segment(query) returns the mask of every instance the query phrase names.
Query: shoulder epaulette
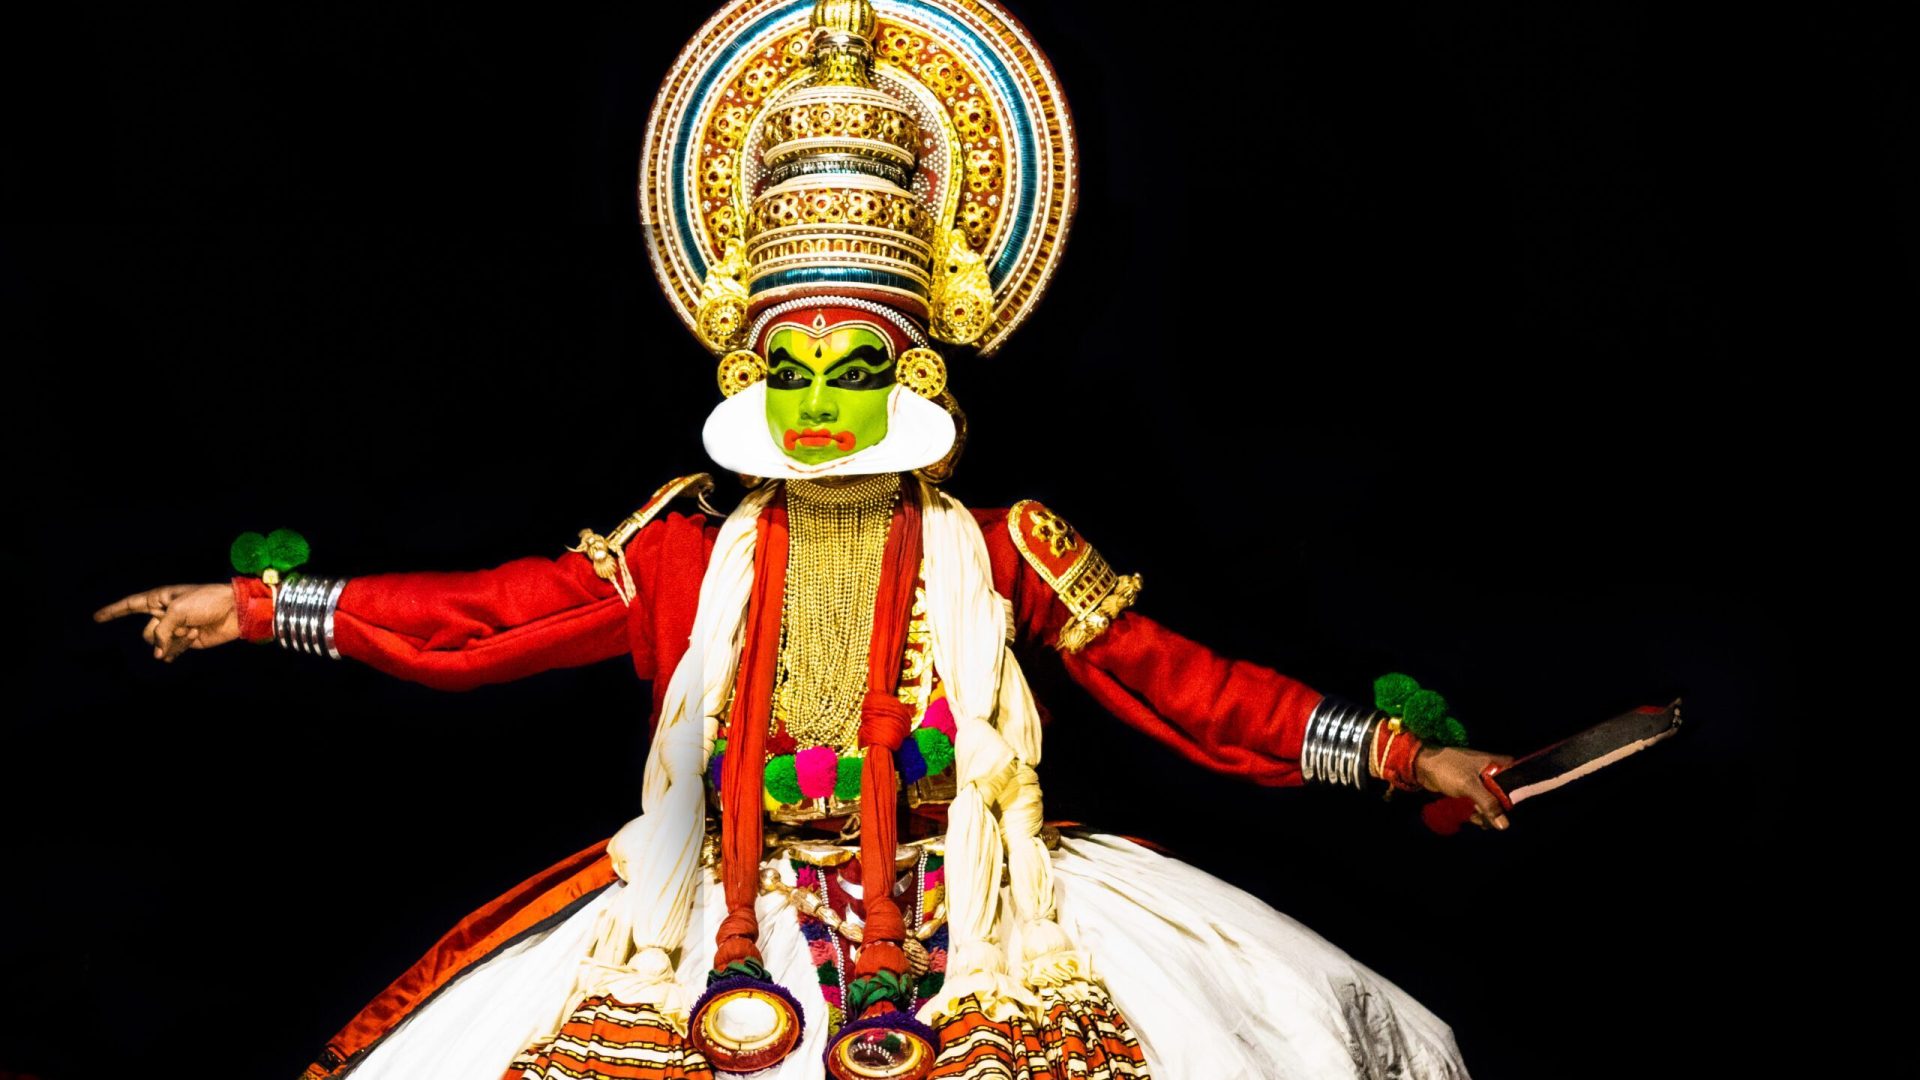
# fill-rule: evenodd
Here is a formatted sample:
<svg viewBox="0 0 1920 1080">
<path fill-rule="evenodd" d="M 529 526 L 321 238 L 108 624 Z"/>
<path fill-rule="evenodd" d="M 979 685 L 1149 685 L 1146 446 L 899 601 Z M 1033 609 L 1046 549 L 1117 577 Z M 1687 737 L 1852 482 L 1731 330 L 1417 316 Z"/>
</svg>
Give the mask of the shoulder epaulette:
<svg viewBox="0 0 1920 1080">
<path fill-rule="evenodd" d="M 1073 618 L 1061 629 L 1055 646 L 1066 653 L 1078 652 L 1106 630 L 1113 619 L 1133 603 L 1142 586 L 1139 574 L 1117 576 L 1109 564 L 1071 525 L 1036 500 L 1022 500 L 1008 510 L 1007 526 L 1014 544 L 1031 567 L 1056 592 Z"/>
<path fill-rule="evenodd" d="M 705 472 L 677 478 L 660 488 L 639 508 L 604 537 L 589 529 L 580 531 L 578 545 L 567 550 L 587 555 L 599 577 L 612 583 L 624 604 L 631 604 L 635 591 L 634 583 L 626 561 L 625 546 L 676 498 L 690 493 L 707 513 L 717 513 L 706 501 L 706 496 L 714 487 L 713 477 Z"/>
</svg>

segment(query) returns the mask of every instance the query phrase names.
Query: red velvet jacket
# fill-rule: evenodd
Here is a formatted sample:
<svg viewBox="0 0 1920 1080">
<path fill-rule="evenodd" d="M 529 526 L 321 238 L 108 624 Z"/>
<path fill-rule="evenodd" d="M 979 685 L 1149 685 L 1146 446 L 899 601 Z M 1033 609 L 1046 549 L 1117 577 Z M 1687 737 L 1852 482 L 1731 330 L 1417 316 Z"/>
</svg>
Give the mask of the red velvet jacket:
<svg viewBox="0 0 1920 1080">
<path fill-rule="evenodd" d="M 670 513 L 650 522 L 625 549 L 637 590 L 632 605 L 623 604 L 610 582 L 599 578 L 584 554 L 522 558 L 485 571 L 394 573 L 351 578 L 340 597 L 334 624 L 338 652 L 393 675 L 442 689 L 459 690 L 626 654 L 654 691 L 649 723 L 656 722 L 666 685 L 692 631 L 699 587 L 719 526 L 702 515 Z M 1068 673 L 1113 714 L 1205 767 L 1272 786 L 1302 783 L 1298 762 L 1307 718 L 1322 695 L 1296 680 L 1262 666 L 1221 656 L 1130 609 L 1082 651 L 1060 654 Z M 1011 600 L 1021 642 L 1051 645 L 1071 616 L 1063 601 L 1013 539 L 1002 510 L 974 510 L 989 550 L 995 588 Z M 244 637 L 259 641 L 271 636 L 271 598 L 257 579 L 235 578 Z"/>
</svg>

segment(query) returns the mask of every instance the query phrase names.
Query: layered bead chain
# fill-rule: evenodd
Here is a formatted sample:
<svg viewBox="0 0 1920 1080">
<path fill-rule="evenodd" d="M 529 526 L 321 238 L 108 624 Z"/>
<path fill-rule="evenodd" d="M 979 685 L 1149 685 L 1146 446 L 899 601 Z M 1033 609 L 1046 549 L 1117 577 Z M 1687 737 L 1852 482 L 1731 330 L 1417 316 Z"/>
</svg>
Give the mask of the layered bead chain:
<svg viewBox="0 0 1920 1080">
<path fill-rule="evenodd" d="M 867 678 L 874 609 L 890 522 L 900 487 L 900 474 L 887 473 L 830 485 L 798 480 L 787 481 L 789 564 L 785 583 L 774 713 L 801 747 L 821 745 L 850 750 L 856 745 Z"/>
</svg>

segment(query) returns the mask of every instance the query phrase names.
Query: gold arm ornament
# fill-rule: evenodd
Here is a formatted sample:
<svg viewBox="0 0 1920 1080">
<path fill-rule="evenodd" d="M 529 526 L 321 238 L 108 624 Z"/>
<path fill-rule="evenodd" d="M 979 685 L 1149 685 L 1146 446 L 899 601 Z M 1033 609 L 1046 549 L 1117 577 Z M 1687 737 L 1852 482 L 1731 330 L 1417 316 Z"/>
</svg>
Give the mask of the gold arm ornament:
<svg viewBox="0 0 1920 1080">
<path fill-rule="evenodd" d="M 1041 504 L 1023 499 L 1008 510 L 1007 525 L 1012 541 L 1028 564 L 1055 592 L 1072 617 L 1060 630 L 1054 645 L 1061 653 L 1077 653 L 1105 632 L 1116 618 L 1133 605 L 1143 587 L 1140 574 L 1121 575 L 1067 522 Z"/>
<path fill-rule="evenodd" d="M 1138 573 L 1115 577 L 1111 587 L 1092 609 L 1081 614 L 1061 628 L 1056 644 L 1058 649 L 1065 654 L 1078 652 L 1108 629 L 1113 620 L 1133 604 L 1141 588 L 1141 577 Z"/>
<path fill-rule="evenodd" d="M 718 513 L 705 500 L 715 486 L 711 474 L 700 473 L 677 478 L 657 490 L 640 508 L 626 518 L 608 535 L 603 537 L 589 529 L 581 530 L 578 544 L 566 550 L 587 555 L 599 577 L 612 583 L 623 604 L 631 606 L 636 589 L 625 555 L 625 546 L 649 523 L 676 498 L 691 492 L 703 510 L 709 513 Z"/>
</svg>

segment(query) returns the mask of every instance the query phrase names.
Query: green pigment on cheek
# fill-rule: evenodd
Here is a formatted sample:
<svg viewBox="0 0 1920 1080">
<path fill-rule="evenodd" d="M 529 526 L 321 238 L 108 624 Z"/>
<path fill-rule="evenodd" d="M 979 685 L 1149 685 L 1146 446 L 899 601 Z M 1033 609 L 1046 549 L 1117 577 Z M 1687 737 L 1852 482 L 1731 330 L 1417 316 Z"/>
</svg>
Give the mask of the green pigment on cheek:
<svg viewBox="0 0 1920 1080">
<path fill-rule="evenodd" d="M 820 337 L 810 337 L 796 328 L 780 328 L 768 339 L 767 351 L 770 369 L 765 407 L 769 434 L 788 456 L 807 465 L 834 460 L 877 443 L 887 435 L 887 405 L 892 383 L 892 364 L 888 342 L 868 328 L 854 326 L 835 329 Z M 870 383 L 871 388 L 852 387 L 846 383 Z"/>
</svg>

